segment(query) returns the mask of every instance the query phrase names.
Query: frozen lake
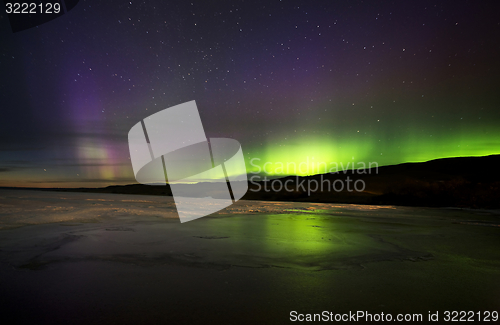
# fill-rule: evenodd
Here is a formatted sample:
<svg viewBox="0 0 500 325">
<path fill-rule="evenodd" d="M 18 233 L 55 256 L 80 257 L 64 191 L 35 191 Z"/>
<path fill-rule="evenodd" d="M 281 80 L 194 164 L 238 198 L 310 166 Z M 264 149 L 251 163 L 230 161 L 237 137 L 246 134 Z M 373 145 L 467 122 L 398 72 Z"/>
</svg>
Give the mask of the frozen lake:
<svg viewBox="0 0 500 325">
<path fill-rule="evenodd" d="M 172 197 L 9 190 L 0 190 L 0 309 L 2 317 L 13 321 L 43 324 L 64 323 L 113 323 L 176 322 L 213 324 L 224 323 L 253 324 L 258 323 L 288 323 L 292 309 L 304 313 L 320 313 L 325 310 L 342 313 L 364 310 L 376 313 L 422 313 L 450 310 L 481 311 L 500 310 L 500 211 L 421 208 L 335 204 L 241 201 L 213 215 L 182 224 L 178 221 Z"/>
</svg>

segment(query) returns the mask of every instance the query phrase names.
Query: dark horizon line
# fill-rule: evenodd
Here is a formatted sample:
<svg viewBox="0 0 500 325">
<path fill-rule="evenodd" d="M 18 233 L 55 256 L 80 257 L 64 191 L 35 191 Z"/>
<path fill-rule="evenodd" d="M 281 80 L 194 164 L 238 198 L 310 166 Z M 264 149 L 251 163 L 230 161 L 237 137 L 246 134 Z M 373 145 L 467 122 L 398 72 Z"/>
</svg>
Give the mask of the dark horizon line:
<svg viewBox="0 0 500 325">
<path fill-rule="evenodd" d="M 367 171 L 362 174 L 371 174 L 370 170 L 376 169 L 378 174 L 378 168 L 386 169 L 390 167 L 408 165 L 423 164 L 441 161 L 457 159 L 468 159 L 493 157 L 500 156 L 500 154 L 491 154 L 484 156 L 464 156 L 454 157 L 438 158 L 422 162 L 406 162 L 398 164 L 381 166 L 369 168 L 364 168 L 345 169 L 330 173 L 329 172 L 325 173 L 306 175 L 298 175 L 294 174 L 286 175 L 268 175 L 264 173 L 247 173 L 247 176 L 252 175 L 262 177 L 267 177 L 267 181 L 290 177 L 296 177 L 300 178 L 307 177 L 311 177 L 323 175 L 336 175 L 341 174 L 348 175 L 349 172 L 355 172 L 361 170 Z M 155 183 L 149 184 L 134 183 L 122 185 L 110 185 L 102 187 L 34 187 L 12 186 L 0 186 L 0 189 L 25 189 L 27 190 L 32 189 L 36 190 L 39 189 L 47 189 L 45 190 L 54 189 L 103 189 L 111 187 L 121 187 L 137 185 L 152 186 L 165 186 L 170 185 L 168 181 L 166 184 Z M 176 183 L 179 184 L 188 185 L 192 184 L 215 183 L 218 181 L 201 181 L 203 182 L 189 183 Z M 254 182 L 264 182 L 264 180 L 260 179 Z M 221 180 L 220 182 L 225 182 L 225 180 Z M 250 178 L 246 181 L 249 182 Z M 104 179 L 102 182 L 106 182 Z"/>
</svg>

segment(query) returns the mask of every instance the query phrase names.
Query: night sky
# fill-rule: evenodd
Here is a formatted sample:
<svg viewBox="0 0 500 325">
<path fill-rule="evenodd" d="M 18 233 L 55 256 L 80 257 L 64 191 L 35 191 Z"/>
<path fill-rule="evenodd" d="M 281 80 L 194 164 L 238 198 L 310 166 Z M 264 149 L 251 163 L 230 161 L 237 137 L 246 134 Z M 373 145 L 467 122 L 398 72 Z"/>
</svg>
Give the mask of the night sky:
<svg viewBox="0 0 500 325">
<path fill-rule="evenodd" d="M 58 19 L 18 33 L 12 33 L 6 13 L 0 15 L 0 186 L 69 187 L 90 187 L 135 183 L 128 150 L 127 133 L 134 124 L 153 113 L 187 101 L 196 100 L 207 136 L 232 138 L 241 142 L 249 173 L 255 168 L 249 163 L 252 158 L 273 162 L 376 162 L 380 165 L 425 161 L 441 157 L 478 156 L 500 153 L 500 62 L 500 24 L 499 7 L 484 1 L 207 1 L 81 1 L 75 8 Z"/>
</svg>

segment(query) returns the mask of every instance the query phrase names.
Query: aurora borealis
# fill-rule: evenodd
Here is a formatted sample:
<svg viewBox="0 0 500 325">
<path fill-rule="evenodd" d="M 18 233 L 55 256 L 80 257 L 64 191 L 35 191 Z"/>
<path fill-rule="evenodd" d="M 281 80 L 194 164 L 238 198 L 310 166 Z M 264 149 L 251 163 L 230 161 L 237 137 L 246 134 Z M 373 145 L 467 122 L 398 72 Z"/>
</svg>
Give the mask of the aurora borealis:
<svg viewBox="0 0 500 325">
<path fill-rule="evenodd" d="M 379 166 L 449 157 L 500 154 L 499 72 L 500 22 L 496 5 L 469 1 L 214 1 L 82 1 L 70 12 L 44 25 L 12 34 L 6 15 L 0 13 L 0 186 L 65 187 L 90 187 L 135 183 L 128 151 L 127 132 L 139 120 L 168 107 L 196 99 L 207 137 L 226 137 L 241 142 L 249 172 L 253 171 L 249 163 L 254 157 L 263 162 L 302 162 L 308 159 L 317 162 L 377 162 Z"/>
</svg>

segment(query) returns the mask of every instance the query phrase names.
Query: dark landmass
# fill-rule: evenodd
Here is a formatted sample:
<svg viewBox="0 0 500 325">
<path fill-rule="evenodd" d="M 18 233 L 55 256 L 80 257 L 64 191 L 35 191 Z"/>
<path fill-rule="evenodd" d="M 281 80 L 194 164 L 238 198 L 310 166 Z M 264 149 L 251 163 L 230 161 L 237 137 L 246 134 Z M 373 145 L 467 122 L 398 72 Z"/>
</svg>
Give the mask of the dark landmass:
<svg viewBox="0 0 500 325">
<path fill-rule="evenodd" d="M 303 177 L 291 176 L 265 181 L 249 181 L 249 190 L 242 199 L 248 200 L 309 202 L 389 205 L 440 207 L 487 208 L 500 208 L 500 154 L 481 157 L 464 157 L 437 159 L 421 163 L 408 163 L 361 170 L 346 170 L 333 174 L 321 174 Z M 121 186 L 110 186 L 103 188 L 55 188 L 39 190 L 151 195 L 161 195 L 172 196 L 169 186 L 151 186 L 139 184 Z M 362 189 L 364 182 L 365 188 L 360 192 L 354 190 L 355 181 L 358 189 Z M 335 181 L 337 191 L 343 185 L 344 189 L 338 192 L 332 188 Z M 208 186 L 212 183 L 199 183 L 195 186 Z M 185 184 L 186 188 L 194 185 Z M 283 186 L 286 182 L 287 190 Z"/>
<path fill-rule="evenodd" d="M 363 170 L 347 170 L 334 174 L 325 174 L 303 177 L 291 176 L 280 179 L 282 183 L 290 180 L 288 188 L 297 188 L 296 184 L 304 183 L 305 191 L 301 189 L 292 192 L 282 191 L 277 192 L 273 191 L 265 192 L 262 187 L 260 191 L 254 192 L 259 187 L 255 184 L 250 184 L 250 189 L 243 199 L 287 201 L 364 204 L 440 207 L 500 208 L 500 154 L 481 157 L 464 157 L 437 159 L 421 163 L 407 163 Z M 328 180 L 332 185 L 336 180 L 340 189 L 340 181 L 346 186 L 348 176 L 350 180 L 350 192 L 346 188 L 338 193 L 331 189 L 327 191 Z M 319 184 L 324 183 L 323 190 L 307 192 L 307 184 L 311 182 L 311 189 L 315 184 L 314 180 Z M 363 192 L 353 191 L 356 180 L 362 180 L 366 186 Z M 271 189 L 272 181 L 268 181 L 266 189 Z M 358 183 L 359 189 L 363 183 Z M 278 189 L 278 183 L 273 187 Z"/>
</svg>

